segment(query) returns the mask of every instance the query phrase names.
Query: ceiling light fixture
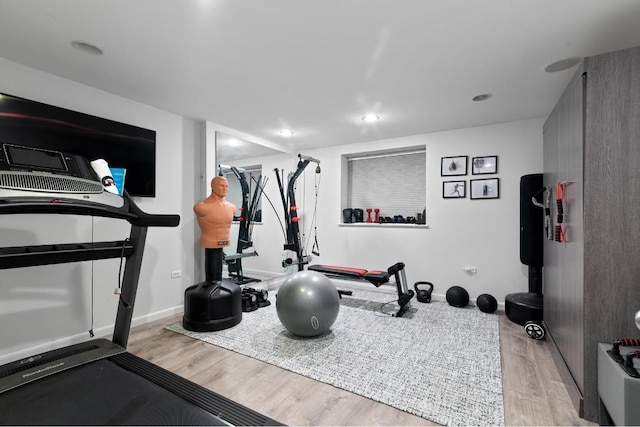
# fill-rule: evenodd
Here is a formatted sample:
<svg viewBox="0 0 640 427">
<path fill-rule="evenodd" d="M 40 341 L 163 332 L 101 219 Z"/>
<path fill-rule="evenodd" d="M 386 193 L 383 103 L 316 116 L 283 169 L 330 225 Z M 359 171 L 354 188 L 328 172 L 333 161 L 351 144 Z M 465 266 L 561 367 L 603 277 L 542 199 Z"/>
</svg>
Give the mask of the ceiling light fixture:
<svg viewBox="0 0 640 427">
<path fill-rule="evenodd" d="M 373 123 L 379 120 L 379 116 L 378 116 L 374 114 L 367 114 L 361 118 L 365 122 L 369 123 Z"/>
<path fill-rule="evenodd" d="M 99 48 L 93 44 L 81 41 L 75 40 L 70 43 L 74 48 L 83 53 L 99 56 L 99 55 L 103 55 L 103 51 Z"/>
<path fill-rule="evenodd" d="M 290 137 L 294 135 L 294 132 L 288 129 L 284 129 L 278 132 L 282 136 L 286 137 Z"/>
<path fill-rule="evenodd" d="M 581 62 L 581 58 L 575 57 L 571 58 L 567 58 L 559 60 L 548 65 L 544 68 L 545 72 L 552 73 L 566 70 L 572 68 Z"/>
<path fill-rule="evenodd" d="M 487 100 L 491 98 L 493 94 L 489 93 L 484 93 L 486 94 L 481 94 L 476 96 L 472 98 L 473 101 L 478 102 Z"/>
</svg>

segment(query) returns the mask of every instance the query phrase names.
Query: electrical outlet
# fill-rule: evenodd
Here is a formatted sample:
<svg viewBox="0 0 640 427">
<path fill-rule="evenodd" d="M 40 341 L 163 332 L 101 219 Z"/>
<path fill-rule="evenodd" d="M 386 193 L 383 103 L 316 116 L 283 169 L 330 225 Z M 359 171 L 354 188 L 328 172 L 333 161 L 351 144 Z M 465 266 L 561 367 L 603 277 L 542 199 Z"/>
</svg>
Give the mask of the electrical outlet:
<svg viewBox="0 0 640 427">
<path fill-rule="evenodd" d="M 181 277 L 181 270 L 176 270 L 171 272 L 171 278 L 177 278 Z"/>
<path fill-rule="evenodd" d="M 477 267 L 473 266 L 466 266 L 462 269 L 467 273 L 471 275 L 476 274 L 477 272 Z"/>
</svg>

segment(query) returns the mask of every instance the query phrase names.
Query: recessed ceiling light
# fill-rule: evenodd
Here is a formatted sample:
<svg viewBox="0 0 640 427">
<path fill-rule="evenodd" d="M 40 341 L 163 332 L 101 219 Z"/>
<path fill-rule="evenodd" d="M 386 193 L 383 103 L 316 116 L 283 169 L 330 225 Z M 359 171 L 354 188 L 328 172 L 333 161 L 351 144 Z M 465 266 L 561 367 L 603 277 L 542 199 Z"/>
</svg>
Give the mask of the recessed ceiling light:
<svg viewBox="0 0 640 427">
<path fill-rule="evenodd" d="M 550 73 L 562 71 L 569 69 L 577 65 L 581 60 L 581 58 L 573 57 L 571 58 L 567 58 L 559 60 L 548 65 L 543 69 L 547 72 Z"/>
<path fill-rule="evenodd" d="M 103 51 L 101 49 L 94 45 L 86 42 L 75 40 L 71 42 L 72 46 L 79 51 L 87 54 L 96 55 L 98 56 L 103 54 Z"/>
<path fill-rule="evenodd" d="M 282 136 L 286 137 L 290 137 L 294 135 L 294 132 L 288 129 L 284 129 L 278 132 Z"/>
<path fill-rule="evenodd" d="M 487 94 L 481 94 L 476 96 L 472 98 L 472 100 L 478 102 L 487 100 L 491 98 L 493 94 L 489 93 L 485 93 Z"/>
<path fill-rule="evenodd" d="M 377 121 L 378 119 L 379 121 L 379 116 L 378 116 L 374 114 L 368 114 L 364 116 L 363 115 L 362 120 L 368 123 L 372 123 Z"/>
</svg>

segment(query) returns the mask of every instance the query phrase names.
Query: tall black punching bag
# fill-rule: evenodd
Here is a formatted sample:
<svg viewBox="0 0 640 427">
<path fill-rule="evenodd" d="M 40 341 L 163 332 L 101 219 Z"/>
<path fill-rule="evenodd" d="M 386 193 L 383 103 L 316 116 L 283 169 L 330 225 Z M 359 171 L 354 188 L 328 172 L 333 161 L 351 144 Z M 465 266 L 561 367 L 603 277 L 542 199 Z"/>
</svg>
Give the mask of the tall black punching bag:
<svg viewBox="0 0 640 427">
<path fill-rule="evenodd" d="M 532 174 L 522 176 L 520 182 L 520 262 L 528 266 L 528 276 L 529 292 L 509 294 L 505 298 L 505 313 L 511 321 L 522 325 L 531 320 L 541 321 L 543 312 L 542 283 L 543 250 L 544 234 L 544 211 L 532 203 L 532 197 L 543 188 L 543 174 Z"/>
<path fill-rule="evenodd" d="M 535 267 L 541 267 L 543 264 L 543 258 L 544 214 L 543 210 L 532 203 L 532 198 L 543 186 L 543 174 L 522 175 L 520 182 L 520 259 L 523 264 Z"/>
</svg>

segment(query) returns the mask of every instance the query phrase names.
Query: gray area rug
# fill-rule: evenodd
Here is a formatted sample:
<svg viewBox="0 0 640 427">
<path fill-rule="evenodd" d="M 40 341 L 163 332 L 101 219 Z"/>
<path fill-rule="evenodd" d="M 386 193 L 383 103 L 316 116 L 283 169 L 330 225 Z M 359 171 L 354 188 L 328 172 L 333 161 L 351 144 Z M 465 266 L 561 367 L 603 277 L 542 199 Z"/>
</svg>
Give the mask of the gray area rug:
<svg viewBox="0 0 640 427">
<path fill-rule="evenodd" d="M 243 320 L 237 326 L 221 331 L 202 333 L 187 331 L 178 322 L 166 329 L 210 343 L 383 403 L 443 425 L 478 425 L 487 426 L 504 425 L 504 415 L 498 314 L 485 314 L 475 307 L 453 308 L 445 302 L 419 303 L 413 300 L 411 310 L 402 318 L 389 317 L 386 313 L 394 312 L 394 304 L 381 305 L 393 300 L 393 295 L 355 290 L 353 297 L 343 297 L 338 317 L 330 331 L 316 338 L 299 338 L 287 331 L 279 321 L 275 307 L 275 297 L 270 294 L 271 305 L 243 315 Z"/>
</svg>

